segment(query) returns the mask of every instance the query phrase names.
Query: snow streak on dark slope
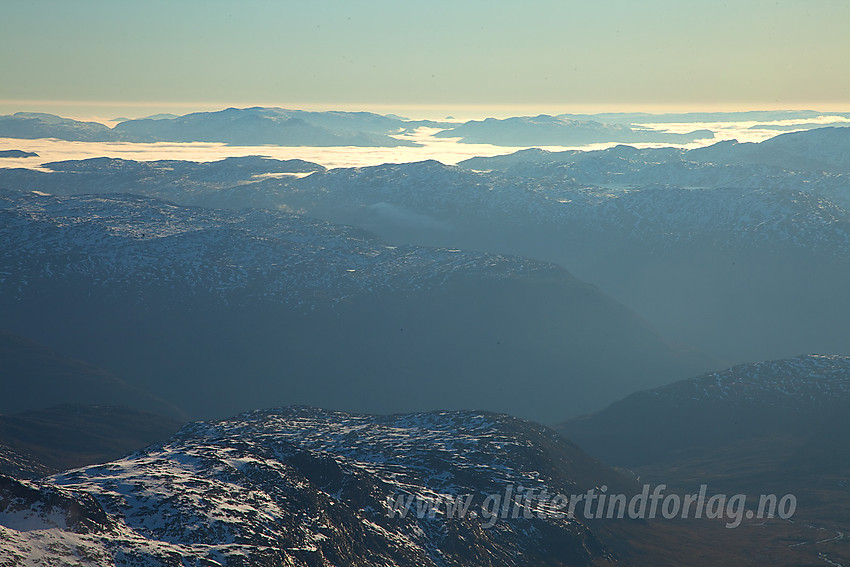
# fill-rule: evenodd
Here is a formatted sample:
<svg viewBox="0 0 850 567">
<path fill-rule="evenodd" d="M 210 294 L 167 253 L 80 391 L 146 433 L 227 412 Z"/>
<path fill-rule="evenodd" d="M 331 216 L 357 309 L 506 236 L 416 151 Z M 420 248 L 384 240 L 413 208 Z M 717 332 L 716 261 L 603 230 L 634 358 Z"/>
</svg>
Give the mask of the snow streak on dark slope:
<svg viewBox="0 0 850 567">
<path fill-rule="evenodd" d="M 503 492 L 509 484 L 570 494 L 602 481 L 621 491 L 630 487 L 621 478 L 545 428 L 500 415 L 471 412 L 413 414 L 382 417 L 346 414 L 306 408 L 254 411 L 226 421 L 189 424 L 171 440 L 109 464 L 67 472 L 40 484 L 4 482 L 4 509 L 0 514 L 0 535 L 6 560 L 46 566 L 48 557 L 93 565 L 241 565 L 530 566 L 588 565 L 607 556 L 604 546 L 584 524 L 572 518 L 505 518 L 486 530 L 480 517 L 448 518 L 444 510 L 430 518 L 392 515 L 389 502 L 401 494 L 429 498 L 474 495 L 478 504 L 486 494 Z"/>
</svg>

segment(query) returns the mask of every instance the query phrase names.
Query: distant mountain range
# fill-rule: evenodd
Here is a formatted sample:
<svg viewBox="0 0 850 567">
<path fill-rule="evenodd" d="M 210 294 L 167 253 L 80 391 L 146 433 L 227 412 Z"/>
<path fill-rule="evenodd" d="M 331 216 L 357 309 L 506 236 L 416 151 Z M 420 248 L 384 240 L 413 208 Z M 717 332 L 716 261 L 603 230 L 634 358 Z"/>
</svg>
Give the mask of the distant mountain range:
<svg viewBox="0 0 850 567">
<path fill-rule="evenodd" d="M 144 197 L 125 195 L 52 196 L 6 191 L 0 197 L 0 315 L 8 328 L 112 370 L 133 385 L 151 391 L 195 415 L 215 416 L 279 401 L 377 412 L 478 407 L 509 412 L 549 423 L 600 407 L 631 391 L 720 366 L 717 360 L 669 344 L 630 311 L 557 266 L 520 258 L 444 249 L 388 245 L 363 231 L 285 213 L 246 209 L 240 212 L 185 207 Z"/>
<path fill-rule="evenodd" d="M 256 107 L 245 109 L 232 108 L 216 112 L 195 113 L 175 118 L 131 120 L 117 124 L 114 129 L 115 133 L 127 141 L 218 142 L 236 145 L 328 146 L 368 146 L 381 147 L 414 146 L 419 145 L 404 139 L 393 138 L 388 135 L 398 133 L 409 127 L 405 122 L 375 114 L 363 112 L 313 112 Z"/>
<path fill-rule="evenodd" d="M 719 142 L 710 146 L 688 150 L 669 148 L 638 149 L 627 146 L 618 146 L 607 150 L 550 152 L 538 149 L 523 150 L 504 156 L 472 158 L 461 163 L 462 167 L 479 171 L 492 171 L 523 177 L 534 175 L 547 180 L 607 186 L 638 187 L 653 184 L 693 187 L 743 187 L 747 188 L 772 187 L 780 183 L 797 185 L 811 192 L 822 193 L 830 183 L 836 184 L 844 181 L 843 175 L 850 174 L 850 161 L 845 150 L 850 142 L 850 127 L 831 127 L 782 134 L 759 143 L 739 143 L 733 140 Z"/>
<path fill-rule="evenodd" d="M 424 120 L 410 120 L 398 116 L 361 112 L 291 110 L 271 107 L 229 108 L 220 111 L 191 113 L 186 115 L 160 114 L 140 119 L 120 118 L 113 128 L 97 122 L 80 121 L 44 113 L 24 112 L 0 116 L 0 137 L 29 139 L 50 138 L 72 141 L 99 142 L 215 142 L 236 145 L 400 147 L 420 144 L 396 135 L 412 132 L 421 127 L 438 129 L 434 136 L 440 138 L 459 138 L 462 143 L 478 143 L 514 147 L 581 145 L 600 143 L 627 143 L 682 144 L 714 138 L 713 131 L 697 126 L 704 122 L 746 122 L 794 120 L 792 124 L 756 124 L 753 128 L 780 130 L 806 130 L 823 126 L 822 121 L 831 117 L 839 124 L 849 118 L 850 114 L 797 111 L 662 114 L 622 113 L 542 115 L 468 121 L 464 123 Z M 695 123 L 694 131 L 675 134 L 646 124 Z"/>
<path fill-rule="evenodd" d="M 828 128 L 781 135 L 756 145 L 724 142 L 696 150 L 615 148 L 594 152 L 525 150 L 507 156 L 471 159 L 454 168 L 434 161 L 326 171 L 320 165 L 253 158 L 232 159 L 210 164 L 168 161 L 143 163 L 102 159 L 48 164 L 54 173 L 0 169 L 0 182 L 4 187 L 60 194 L 130 192 L 194 206 L 239 209 L 249 207 L 289 211 L 368 229 L 390 242 L 515 254 L 558 263 L 633 308 L 666 335 L 733 361 L 762 360 L 810 352 L 850 353 L 850 305 L 844 292 L 850 285 L 850 266 L 845 260 L 850 250 L 850 128 Z"/>
<path fill-rule="evenodd" d="M 671 133 L 619 124 L 608 124 L 591 120 L 582 120 L 546 115 L 540 115 L 535 117 L 515 117 L 504 119 L 487 118 L 481 121 L 471 121 L 436 133 L 435 137 L 459 138 L 464 143 L 492 144 L 502 146 L 567 146 L 609 142 L 631 143 L 646 142 L 683 144 L 702 139 L 713 139 L 714 133 L 709 130 L 697 130 L 684 134 Z"/>
<path fill-rule="evenodd" d="M 615 124 L 671 123 L 737 122 L 762 122 L 792 120 L 813 120 L 820 117 L 845 118 L 850 118 L 850 113 L 832 112 L 824 112 L 812 110 L 778 110 L 774 111 L 706 112 L 663 113 L 617 113 L 577 114 L 561 114 L 557 117 L 581 120 L 595 120 L 601 122 Z"/>
<path fill-rule="evenodd" d="M 96 122 L 82 122 L 49 114 L 23 112 L 0 116 L 0 137 L 29 139 L 42 138 L 55 138 L 71 141 L 104 142 L 217 142 L 235 145 L 323 146 L 356 146 L 379 147 L 417 146 L 414 142 L 389 136 L 428 123 L 412 122 L 365 112 L 314 112 L 256 107 L 243 109 L 231 108 L 216 112 L 200 112 L 172 118 L 164 116 L 124 121 L 111 128 Z"/>
<path fill-rule="evenodd" d="M 0 115 L 0 137 L 25 139 L 54 138 L 71 141 L 85 141 L 89 142 L 110 141 L 119 141 L 117 137 L 109 127 L 97 122 L 91 122 L 79 121 L 45 113 L 25 112 L 19 112 L 11 115 Z"/>
</svg>

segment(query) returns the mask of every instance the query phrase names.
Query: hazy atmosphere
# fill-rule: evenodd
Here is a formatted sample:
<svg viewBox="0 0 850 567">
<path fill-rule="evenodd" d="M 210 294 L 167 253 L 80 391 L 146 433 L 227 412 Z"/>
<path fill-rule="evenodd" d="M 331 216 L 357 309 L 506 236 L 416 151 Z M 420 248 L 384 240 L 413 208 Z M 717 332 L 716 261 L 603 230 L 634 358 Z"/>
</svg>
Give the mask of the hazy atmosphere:
<svg viewBox="0 0 850 567">
<path fill-rule="evenodd" d="M 843 1 L 572 1 L 484 2 L 320 1 L 8 1 L 0 15 L 0 565 L 119 567 L 615 567 L 850 565 L 850 110 L 850 3 Z"/>
<path fill-rule="evenodd" d="M 850 75 L 845 72 L 850 43 L 846 29 L 850 8 L 843 0 L 715 2 L 678 1 L 522 2 L 402 2 L 390 1 L 240 2 L 118 2 L 85 0 L 74 2 L 36 0 L 32 2 L 5 2 L 0 27 L 2 102 L 7 110 L 41 110 L 76 116 L 126 112 L 135 117 L 162 112 L 180 113 L 230 106 L 258 105 L 428 113 L 431 119 L 466 109 L 475 113 L 539 110 L 548 112 L 784 108 L 816 107 L 822 110 L 850 110 Z"/>
</svg>

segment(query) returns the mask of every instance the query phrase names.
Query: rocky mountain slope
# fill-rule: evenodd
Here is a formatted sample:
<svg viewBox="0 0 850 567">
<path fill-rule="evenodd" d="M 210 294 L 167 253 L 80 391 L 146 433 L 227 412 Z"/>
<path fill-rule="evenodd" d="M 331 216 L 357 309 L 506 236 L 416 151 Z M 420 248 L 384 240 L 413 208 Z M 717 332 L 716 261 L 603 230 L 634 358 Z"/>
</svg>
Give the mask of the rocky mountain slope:
<svg viewBox="0 0 850 567">
<path fill-rule="evenodd" d="M 0 558 L 23 565 L 42 565 L 61 560 L 83 565 L 382 565 L 439 566 L 602 565 L 617 560 L 581 519 L 510 513 L 487 526 L 482 502 L 488 495 L 523 488 L 571 495 L 601 481 L 622 490 L 630 484 L 545 428 L 504 416 L 477 412 L 431 413 L 383 417 L 345 414 L 302 407 L 250 412 L 222 422 L 201 422 L 189 425 L 170 440 L 112 463 L 66 472 L 39 483 L 2 479 L 0 486 Z M 399 497 L 425 502 L 448 502 L 468 495 L 474 499 L 467 512 L 400 513 Z"/>
<path fill-rule="evenodd" d="M 557 515 L 553 495 L 584 495 L 589 489 L 632 497 L 639 491 L 635 484 L 598 462 L 547 428 L 502 415 L 480 412 L 435 412 L 387 416 L 359 415 L 300 407 L 252 411 L 226 420 L 189 424 L 169 440 L 110 463 L 70 471 L 33 483 L 0 476 L 0 560 L 16 565 L 51 565 L 62 562 L 84 565 L 436 565 L 440 566 L 569 565 L 716 565 L 745 566 L 765 563 L 787 566 L 843 560 L 841 536 L 823 515 L 817 521 L 746 520 L 736 529 L 726 528 L 727 519 L 648 520 L 588 519 L 579 505 L 573 517 Z"/>
</svg>

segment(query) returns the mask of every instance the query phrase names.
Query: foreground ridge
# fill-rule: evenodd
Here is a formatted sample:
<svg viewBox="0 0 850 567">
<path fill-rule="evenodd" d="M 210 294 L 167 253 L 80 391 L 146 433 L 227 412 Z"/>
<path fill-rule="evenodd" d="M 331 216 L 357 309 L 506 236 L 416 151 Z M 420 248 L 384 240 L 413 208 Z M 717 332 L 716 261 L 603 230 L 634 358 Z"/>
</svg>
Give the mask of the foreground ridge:
<svg viewBox="0 0 850 567">
<path fill-rule="evenodd" d="M 36 565 L 59 549 L 63 558 L 93 565 L 201 565 L 587 565 L 614 560 L 588 527 L 575 518 L 509 517 L 485 525 L 475 513 L 453 517 L 444 510 L 405 514 L 391 508 L 399 497 L 423 501 L 499 492 L 511 486 L 575 493 L 592 478 L 616 485 L 621 479 L 546 428 L 508 416 L 481 412 L 437 412 L 383 416 L 358 415 L 298 406 L 248 412 L 224 421 L 193 422 L 167 441 L 111 463 L 70 471 L 36 484 L 5 480 L 0 521 L 5 559 Z M 62 522 L 72 508 L 86 511 L 85 521 Z M 33 506 L 59 492 L 67 505 Z M 36 495 L 24 500 L 13 496 L 21 490 Z"/>
</svg>

